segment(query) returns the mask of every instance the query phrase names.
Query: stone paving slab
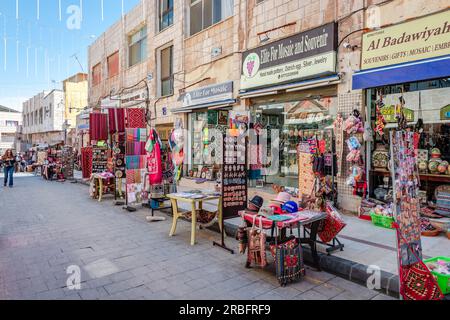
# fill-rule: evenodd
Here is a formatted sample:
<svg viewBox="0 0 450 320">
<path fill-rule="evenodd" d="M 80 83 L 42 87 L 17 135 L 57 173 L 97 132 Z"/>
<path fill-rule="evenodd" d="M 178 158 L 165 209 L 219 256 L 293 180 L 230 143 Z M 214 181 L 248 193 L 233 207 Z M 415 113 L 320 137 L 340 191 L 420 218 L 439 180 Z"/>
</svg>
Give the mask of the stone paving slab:
<svg viewBox="0 0 450 320">
<path fill-rule="evenodd" d="M 132 214 L 114 205 L 111 199 L 100 203 L 89 198 L 87 188 L 80 184 L 48 182 L 38 177 L 17 177 L 15 189 L 0 189 L 0 202 L 2 209 L 0 223 L 0 299 L 34 299 L 87 300 L 102 299 L 115 300 L 138 299 L 197 299 L 201 300 L 224 299 L 318 299 L 351 298 L 358 295 L 368 299 L 384 299 L 380 294 L 330 274 L 316 272 L 308 268 L 306 278 L 285 288 L 280 287 L 275 277 L 272 266 L 265 270 L 245 268 L 245 256 L 231 255 L 212 245 L 212 241 L 219 238 L 218 234 L 209 230 L 198 231 L 198 245 L 190 246 L 190 224 L 180 220 L 176 236 L 168 237 L 171 221 L 149 223 L 144 219 L 149 212 L 146 208 Z M 69 266 L 77 266 L 81 272 L 81 290 L 71 290 L 66 286 L 70 275 L 66 272 Z M 238 245 L 233 238 L 227 238 L 227 244 L 235 249 Z M 329 289 L 326 284 L 334 287 Z"/>
</svg>

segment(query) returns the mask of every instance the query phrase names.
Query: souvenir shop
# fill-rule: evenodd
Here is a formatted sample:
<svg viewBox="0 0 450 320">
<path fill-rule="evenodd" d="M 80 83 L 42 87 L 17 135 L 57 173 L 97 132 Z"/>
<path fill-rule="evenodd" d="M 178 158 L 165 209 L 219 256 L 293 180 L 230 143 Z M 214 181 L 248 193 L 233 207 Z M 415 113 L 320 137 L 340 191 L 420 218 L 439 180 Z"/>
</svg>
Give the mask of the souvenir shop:
<svg viewBox="0 0 450 320">
<path fill-rule="evenodd" d="M 450 10 L 384 28 L 382 32 L 369 32 L 363 36 L 362 67 L 353 77 L 353 89 L 364 89 L 366 94 L 367 115 L 372 127 L 366 131 L 367 173 L 369 177 L 368 191 L 370 198 L 363 201 L 360 212 L 360 218 L 371 220 L 377 226 L 396 230 L 398 243 L 398 262 L 400 278 L 400 293 L 404 300 L 437 300 L 450 293 L 449 280 L 450 273 L 447 243 L 450 238 L 450 151 L 448 143 L 450 135 L 450 111 L 449 106 L 450 82 L 450 47 L 448 41 Z M 436 237 L 434 247 L 442 247 L 442 256 L 423 261 L 422 242 L 429 237 Z M 422 25 L 435 31 L 428 41 L 411 37 L 417 32 L 423 31 Z M 403 45 L 396 46 L 397 41 Z"/>
<path fill-rule="evenodd" d="M 42 151 L 38 151 L 37 156 L 37 165 L 41 170 L 41 174 L 44 179 L 50 181 L 57 181 L 62 182 L 73 179 L 74 175 L 74 154 L 72 146 L 67 146 L 63 143 L 59 143 L 51 146 Z"/>
<path fill-rule="evenodd" d="M 325 157 L 321 159 L 320 169 L 332 176 L 333 156 L 333 123 L 336 119 L 338 110 L 337 85 L 340 81 L 336 73 L 336 25 L 332 23 L 244 52 L 240 99 L 247 99 L 250 111 L 250 127 L 255 134 L 250 147 L 251 161 L 249 176 L 251 187 L 270 193 L 284 191 L 296 197 L 300 194 L 309 195 L 313 193 L 314 177 L 307 173 L 312 173 L 312 165 L 309 165 L 309 157 L 301 155 L 310 148 L 298 148 L 309 143 L 317 145 L 320 143 L 320 151 Z M 278 152 L 272 152 L 271 146 L 278 142 Z M 335 189 L 329 178 L 329 187 Z"/>
<path fill-rule="evenodd" d="M 233 81 L 201 87 L 184 93 L 180 98 L 183 103 L 182 108 L 171 110 L 175 114 L 187 114 L 188 121 L 189 139 L 188 143 L 191 147 L 187 152 L 187 157 L 189 160 L 184 178 L 188 180 L 215 183 L 213 182 L 220 178 L 221 170 L 220 156 L 222 151 L 220 144 L 221 139 L 216 135 L 224 135 L 230 127 L 229 119 L 232 108 L 236 103 L 236 99 L 233 98 Z"/>
<path fill-rule="evenodd" d="M 387 38 L 406 37 L 417 28 L 416 23 L 427 24 L 439 31 L 450 16 L 450 10 L 438 14 L 385 28 L 383 33 L 379 35 L 370 33 L 364 35 L 363 42 L 362 70 L 354 75 L 353 82 L 354 89 L 364 89 L 366 93 L 367 116 L 371 121 L 372 131 L 365 133 L 372 136 L 366 144 L 368 160 L 367 173 L 369 177 L 369 194 L 373 201 L 364 202 L 360 213 L 363 218 L 374 213 L 381 224 L 389 227 L 393 219 L 392 201 L 394 193 L 390 159 L 391 149 L 390 133 L 398 129 L 398 123 L 401 116 L 399 109 L 403 110 L 404 119 L 401 119 L 414 134 L 414 148 L 419 180 L 418 197 L 420 201 L 420 210 L 423 236 L 445 236 L 450 227 L 450 151 L 448 142 L 450 135 L 450 110 L 449 106 L 450 84 L 450 49 L 444 45 L 448 42 L 448 36 L 443 32 L 437 32 L 426 45 L 431 45 L 435 51 L 419 50 L 426 44 L 421 40 L 407 42 L 402 48 L 388 47 L 378 48 L 377 44 Z M 402 49 L 416 54 L 407 58 L 395 51 Z M 387 60 L 379 60 L 385 56 L 390 58 Z M 371 45 L 375 50 L 367 50 Z"/>
<path fill-rule="evenodd" d="M 144 103 L 137 103 L 133 100 L 130 107 L 122 96 L 121 108 L 107 103 L 102 104 L 101 111 L 89 114 L 89 125 L 90 145 L 81 149 L 81 165 L 84 179 L 91 179 L 90 196 L 101 201 L 104 195 L 112 195 L 117 201 L 123 201 L 129 207 L 146 204 L 151 200 L 163 198 L 174 189 L 174 169 L 171 150 L 171 134 L 168 134 L 168 140 L 163 142 L 155 128 L 148 129 L 147 115 Z"/>
</svg>

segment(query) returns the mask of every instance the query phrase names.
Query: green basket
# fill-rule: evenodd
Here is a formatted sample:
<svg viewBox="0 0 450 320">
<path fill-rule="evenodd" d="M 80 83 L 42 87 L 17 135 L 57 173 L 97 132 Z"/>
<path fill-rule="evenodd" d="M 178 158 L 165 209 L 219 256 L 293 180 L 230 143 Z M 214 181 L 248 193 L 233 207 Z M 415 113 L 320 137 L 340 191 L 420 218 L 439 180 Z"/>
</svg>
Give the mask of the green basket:
<svg viewBox="0 0 450 320">
<path fill-rule="evenodd" d="M 438 273 L 434 271 L 430 271 L 436 279 L 437 282 L 440 288 L 444 295 L 446 295 L 450 294 L 450 275 L 445 275 Z M 438 257 L 430 259 L 424 261 L 425 264 L 430 263 L 437 262 L 438 260 L 442 260 L 448 262 L 450 262 L 450 258 L 448 257 Z"/>
<path fill-rule="evenodd" d="M 380 215 L 378 215 L 372 212 L 370 215 L 371 216 L 372 222 L 375 226 L 391 229 L 395 229 L 393 225 L 395 221 L 393 217 L 389 217 Z"/>
</svg>

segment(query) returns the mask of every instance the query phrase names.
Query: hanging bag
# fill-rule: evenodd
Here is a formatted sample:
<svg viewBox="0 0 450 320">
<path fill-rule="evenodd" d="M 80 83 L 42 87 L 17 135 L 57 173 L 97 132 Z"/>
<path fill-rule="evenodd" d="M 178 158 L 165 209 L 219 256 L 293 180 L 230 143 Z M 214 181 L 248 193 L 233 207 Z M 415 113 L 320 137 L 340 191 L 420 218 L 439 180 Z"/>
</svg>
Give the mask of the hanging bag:
<svg viewBox="0 0 450 320">
<path fill-rule="evenodd" d="M 408 243 L 408 251 L 412 253 L 418 262 L 412 264 L 407 266 L 400 264 L 400 295 L 406 300 L 423 300 L 427 301 L 434 300 L 434 301 L 443 300 L 444 296 L 434 277 L 427 267 L 415 252 L 412 247 Z M 407 241 L 403 235 L 402 235 L 398 225 L 396 225 L 397 233 L 398 247 L 400 248 L 401 244 L 401 240 L 406 243 Z"/>
<path fill-rule="evenodd" d="M 295 237 L 292 237 L 287 239 L 287 240 L 280 244 L 275 243 L 275 245 L 271 246 L 271 251 L 275 251 L 275 256 L 276 272 L 277 278 L 281 286 L 286 286 L 288 283 L 300 280 L 305 274 L 305 270 L 303 256 L 303 251 L 302 247 L 300 243 Z M 300 225 L 298 225 L 298 232 L 300 236 Z"/>
<path fill-rule="evenodd" d="M 259 229 L 256 225 L 256 220 L 257 216 L 255 215 L 253 218 L 253 222 L 252 226 L 248 232 L 248 240 L 247 263 L 246 267 L 251 267 L 252 265 L 257 267 L 264 268 L 267 264 L 266 254 L 265 249 L 266 239 L 266 235 L 263 229 L 262 222 L 262 217 L 260 217 L 259 224 Z"/>
<path fill-rule="evenodd" d="M 331 241 L 345 228 L 346 224 L 343 219 L 341 215 L 336 208 L 332 205 L 328 203 L 326 209 L 327 217 L 322 224 L 322 230 L 318 234 L 323 243 L 327 243 Z"/>
</svg>

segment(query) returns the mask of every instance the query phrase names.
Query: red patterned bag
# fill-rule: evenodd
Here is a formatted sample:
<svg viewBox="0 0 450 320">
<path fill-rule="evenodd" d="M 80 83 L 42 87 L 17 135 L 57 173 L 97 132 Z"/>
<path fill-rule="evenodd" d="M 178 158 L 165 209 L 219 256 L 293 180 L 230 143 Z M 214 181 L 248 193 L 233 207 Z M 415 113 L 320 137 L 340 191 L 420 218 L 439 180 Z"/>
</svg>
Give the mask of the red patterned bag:
<svg viewBox="0 0 450 320">
<path fill-rule="evenodd" d="M 402 285 L 400 292 L 405 300 L 424 300 L 428 301 L 433 300 L 443 300 L 443 295 L 434 277 L 421 260 L 419 262 L 410 266 L 403 266 L 400 268 Z"/>
<path fill-rule="evenodd" d="M 444 296 L 436 281 L 436 280 L 432 274 L 416 252 L 411 245 L 407 244 L 407 248 L 408 256 L 410 253 L 414 257 L 416 262 L 409 265 L 403 265 L 401 259 L 400 264 L 400 295 L 406 300 L 421 301 L 419 300 L 430 301 L 443 300 Z M 397 232 L 397 237 L 398 245 L 400 248 L 402 242 L 407 242 L 400 230 L 397 222 L 395 225 Z"/>
<path fill-rule="evenodd" d="M 346 224 L 343 219 L 341 215 L 335 207 L 331 204 L 327 204 L 326 208 L 327 218 L 323 221 L 320 232 L 319 231 L 319 236 L 322 242 L 327 243 L 331 241 L 345 228 Z"/>
</svg>

